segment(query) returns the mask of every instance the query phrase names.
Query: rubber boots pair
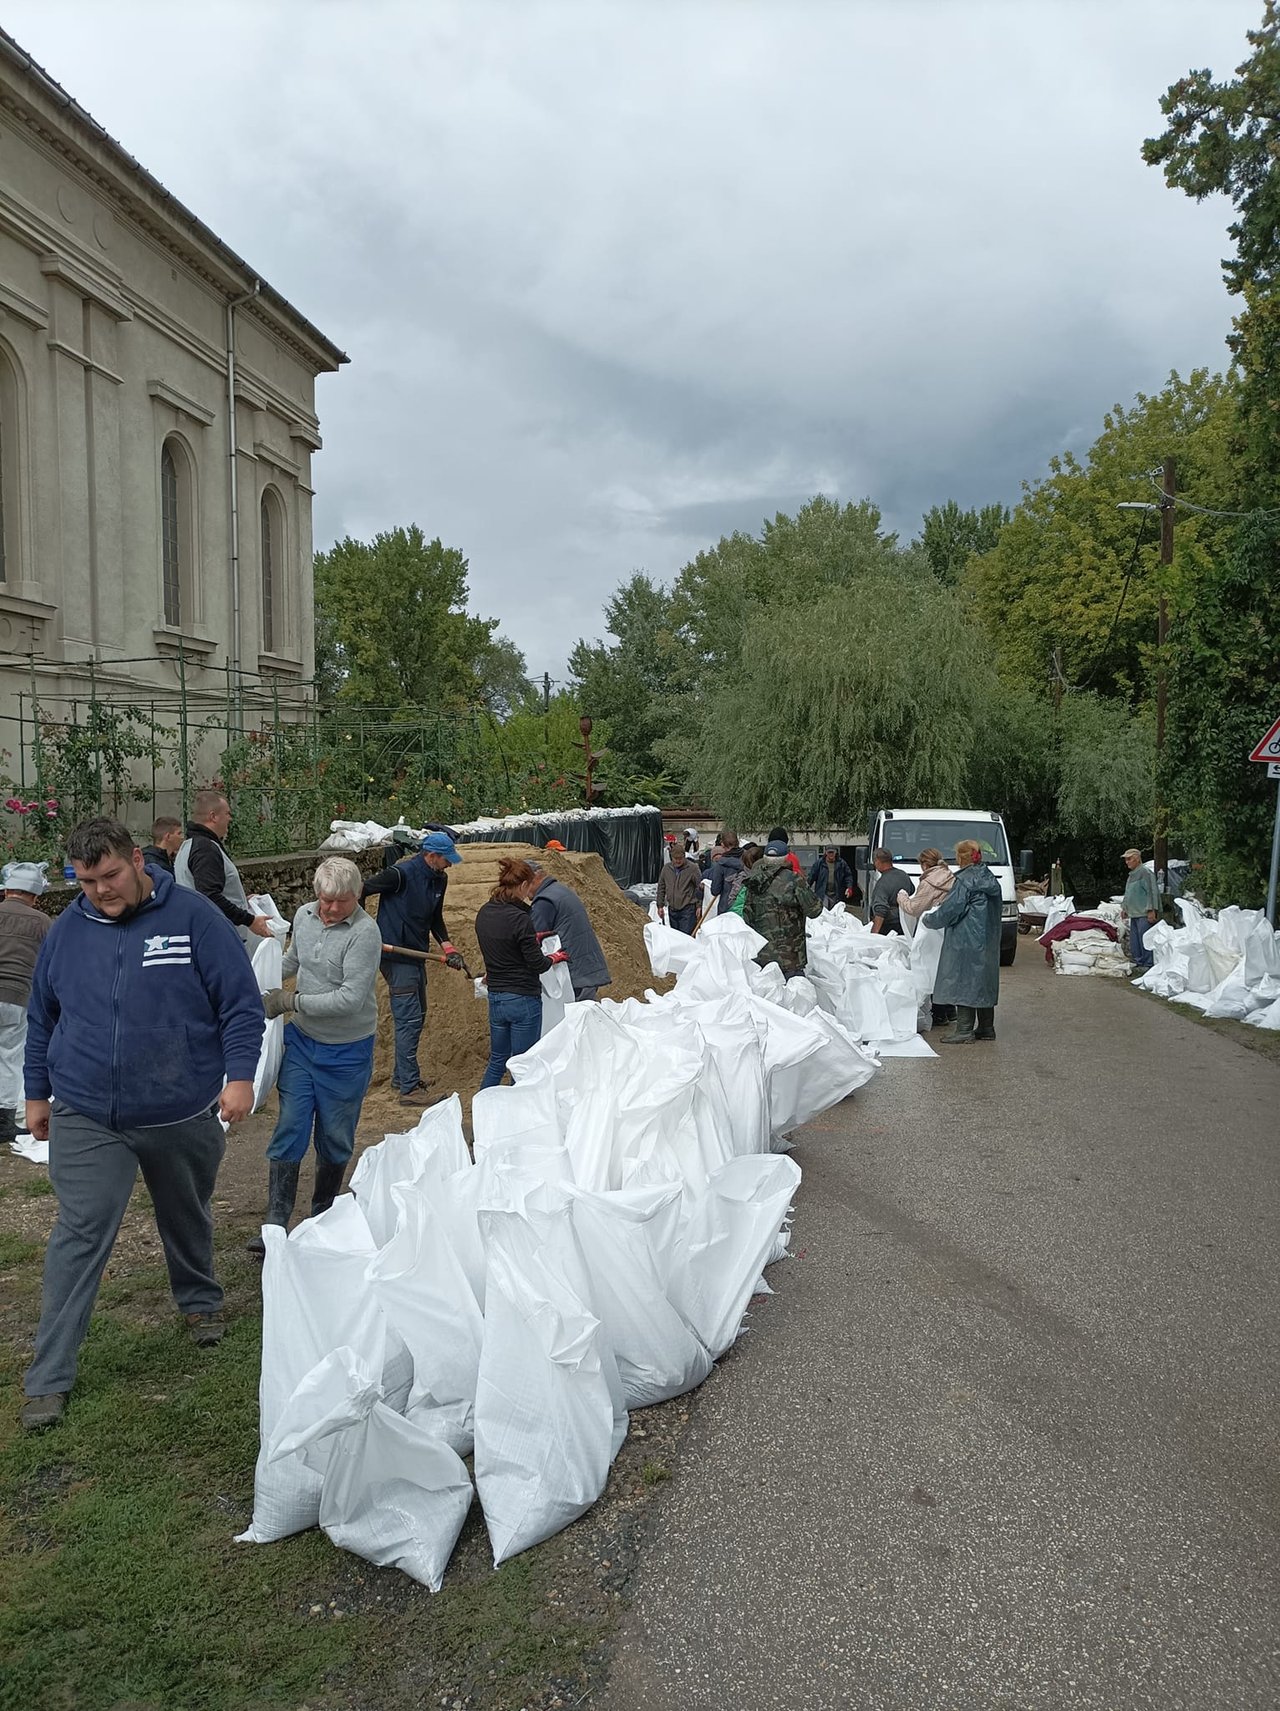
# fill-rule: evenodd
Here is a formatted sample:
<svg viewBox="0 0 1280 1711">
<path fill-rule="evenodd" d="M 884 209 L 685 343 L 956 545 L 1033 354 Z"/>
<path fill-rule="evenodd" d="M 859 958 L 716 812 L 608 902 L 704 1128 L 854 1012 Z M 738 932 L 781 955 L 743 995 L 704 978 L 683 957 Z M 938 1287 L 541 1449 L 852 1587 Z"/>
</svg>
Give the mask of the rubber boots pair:
<svg viewBox="0 0 1280 1711">
<path fill-rule="evenodd" d="M 993 1040 L 997 1037 L 994 1025 L 994 1006 L 978 1008 L 976 1014 L 976 1028 L 973 1036 L 976 1041 Z"/>
<path fill-rule="evenodd" d="M 268 1206 L 263 1222 L 287 1229 L 295 1205 L 300 1169 L 299 1162 L 270 1160 L 269 1167 Z M 259 1233 L 246 1242 L 246 1252 L 261 1259 L 265 1254 L 265 1243 Z"/>
<path fill-rule="evenodd" d="M 955 1019 L 950 1031 L 940 1036 L 939 1044 L 955 1044 L 972 1043 L 975 1038 L 975 1021 L 976 1013 L 974 1008 L 958 1004 L 955 1008 Z"/>
</svg>

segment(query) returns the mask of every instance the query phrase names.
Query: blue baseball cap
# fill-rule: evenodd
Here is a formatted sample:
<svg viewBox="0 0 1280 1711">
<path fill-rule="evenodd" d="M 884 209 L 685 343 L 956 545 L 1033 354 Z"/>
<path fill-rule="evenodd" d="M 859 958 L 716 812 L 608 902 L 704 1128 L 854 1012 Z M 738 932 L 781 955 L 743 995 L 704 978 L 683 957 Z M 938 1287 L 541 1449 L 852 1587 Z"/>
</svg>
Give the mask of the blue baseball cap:
<svg viewBox="0 0 1280 1711">
<path fill-rule="evenodd" d="M 451 864 L 458 864 L 461 860 L 453 841 L 446 833 L 433 831 L 423 838 L 420 848 L 422 852 L 443 856 Z"/>
<path fill-rule="evenodd" d="M 785 857 L 789 852 L 788 844 L 779 840 L 772 840 L 766 845 L 765 854 L 770 857 Z"/>
</svg>

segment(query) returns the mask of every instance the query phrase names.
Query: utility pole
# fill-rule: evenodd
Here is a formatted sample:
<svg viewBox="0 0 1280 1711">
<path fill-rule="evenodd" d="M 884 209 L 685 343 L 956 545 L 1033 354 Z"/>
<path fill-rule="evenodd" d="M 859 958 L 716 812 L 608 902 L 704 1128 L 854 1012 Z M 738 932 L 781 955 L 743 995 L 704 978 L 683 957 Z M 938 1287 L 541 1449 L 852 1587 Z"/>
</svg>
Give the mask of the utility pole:
<svg viewBox="0 0 1280 1711">
<path fill-rule="evenodd" d="M 1153 863 L 1158 879 L 1163 874 L 1167 886 L 1168 864 L 1168 818 L 1161 780 L 1164 757 L 1166 720 L 1167 678 L 1166 650 L 1168 629 L 1168 613 L 1166 592 L 1168 567 L 1172 566 L 1174 551 L 1174 505 L 1176 490 L 1175 460 L 1168 456 L 1163 463 L 1160 511 L 1160 553 L 1161 575 L 1159 593 L 1157 635 L 1156 736 L 1157 794 L 1153 818 Z"/>
<path fill-rule="evenodd" d="M 551 681 L 548 673 L 544 672 L 543 683 L 543 688 L 544 716 L 549 715 L 550 708 L 551 688 Z"/>
</svg>

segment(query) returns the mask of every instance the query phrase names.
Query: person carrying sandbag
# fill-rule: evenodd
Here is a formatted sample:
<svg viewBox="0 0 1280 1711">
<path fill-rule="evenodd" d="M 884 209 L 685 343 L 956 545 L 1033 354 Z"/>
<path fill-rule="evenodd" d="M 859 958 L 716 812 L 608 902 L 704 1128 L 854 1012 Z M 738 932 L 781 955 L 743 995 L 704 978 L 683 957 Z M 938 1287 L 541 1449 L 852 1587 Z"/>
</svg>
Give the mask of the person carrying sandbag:
<svg viewBox="0 0 1280 1711">
<path fill-rule="evenodd" d="M 268 1204 L 264 1222 L 287 1227 L 295 1205 L 301 1163 L 314 1139 L 316 1158 L 311 1217 L 328 1210 L 340 1190 L 345 1169 L 353 1153 L 357 1123 L 372 1072 L 377 1013 L 375 985 L 382 951 L 381 931 L 371 916 L 359 906 L 363 878 L 352 860 L 336 856 L 321 861 L 313 878 L 315 901 L 302 906 L 295 915 L 282 975 L 297 974 L 297 990 L 273 989 L 262 996 L 267 1017 L 287 1016 L 278 1084 L 279 1114 L 267 1151 L 269 1163 Z M 264 1257 L 266 1245 L 260 1233 L 246 1244 L 249 1254 Z"/>
</svg>

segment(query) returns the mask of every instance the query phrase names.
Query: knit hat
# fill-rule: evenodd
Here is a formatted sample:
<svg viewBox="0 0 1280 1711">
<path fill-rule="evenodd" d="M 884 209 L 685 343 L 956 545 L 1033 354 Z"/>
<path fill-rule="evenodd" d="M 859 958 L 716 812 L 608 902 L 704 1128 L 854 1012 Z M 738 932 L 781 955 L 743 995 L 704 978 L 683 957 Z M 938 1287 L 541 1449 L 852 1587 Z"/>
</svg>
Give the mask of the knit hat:
<svg viewBox="0 0 1280 1711">
<path fill-rule="evenodd" d="M 2 876 L 5 889 L 24 892 L 38 896 L 44 893 L 47 887 L 46 869 L 48 865 L 47 861 L 37 862 L 10 862 L 3 867 Z"/>
</svg>

